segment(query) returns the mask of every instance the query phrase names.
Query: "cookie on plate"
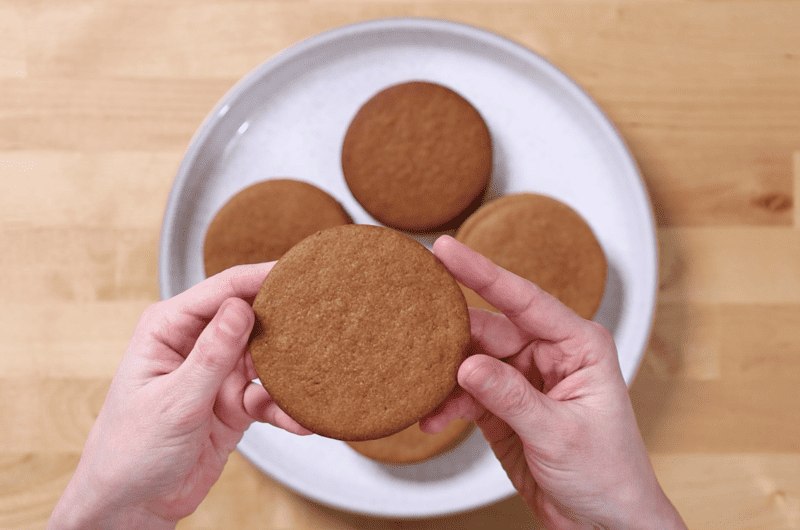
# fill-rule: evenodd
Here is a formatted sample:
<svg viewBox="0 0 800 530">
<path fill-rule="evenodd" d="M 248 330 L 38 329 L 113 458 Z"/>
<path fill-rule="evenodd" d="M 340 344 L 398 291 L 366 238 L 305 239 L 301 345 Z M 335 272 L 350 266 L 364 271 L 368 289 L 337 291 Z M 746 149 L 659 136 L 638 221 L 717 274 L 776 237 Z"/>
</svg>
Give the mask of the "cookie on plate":
<svg viewBox="0 0 800 530">
<path fill-rule="evenodd" d="M 384 438 L 374 440 L 355 442 L 347 442 L 354 450 L 366 457 L 379 462 L 390 464 L 408 464 L 421 462 L 449 451 L 453 449 L 466 439 L 474 426 L 473 422 L 456 417 L 442 432 L 435 434 L 428 434 L 422 431 L 417 423 L 399 432 Z"/>
<path fill-rule="evenodd" d="M 347 130 L 342 147 L 342 167 L 345 179 L 354 197 L 376 219 L 385 225 L 404 230 L 422 231 L 440 228 L 476 203 L 482 195 L 490 177 L 492 165 L 492 148 L 489 130 L 480 114 L 467 100 L 449 88 L 431 82 L 413 81 L 388 87 L 372 97 L 358 111 Z"/>
<path fill-rule="evenodd" d="M 327 437 L 348 441 L 367 440 L 388 436 L 409 427 L 434 408 L 455 388 L 457 369 L 465 357 L 470 337 L 469 319 L 465 300 L 454 278 L 424 245 L 392 229 L 369 225 L 347 225 L 328 229 L 310 236 L 289 250 L 269 273 L 253 303 L 257 326 L 249 345 L 259 379 L 281 409 L 309 430 Z"/>
<path fill-rule="evenodd" d="M 501 197 L 483 206 L 465 221 L 456 234 L 456 239 L 488 258 L 498 265 L 538 285 L 584 318 L 591 319 L 599 307 L 605 291 L 607 263 L 603 250 L 587 222 L 569 206 L 551 197 L 532 193 L 522 193 Z M 471 290 L 463 288 L 469 306 L 498 311 Z"/>
<path fill-rule="evenodd" d="M 340 204 L 327 193 L 313 185 L 302 181 L 290 179 L 265 180 L 251 185 L 237 193 L 219 210 L 207 229 L 203 250 L 206 276 L 211 276 L 235 265 L 266 262 L 277 260 L 296 243 L 315 232 L 334 226 L 352 223 L 351 218 Z"/>
</svg>

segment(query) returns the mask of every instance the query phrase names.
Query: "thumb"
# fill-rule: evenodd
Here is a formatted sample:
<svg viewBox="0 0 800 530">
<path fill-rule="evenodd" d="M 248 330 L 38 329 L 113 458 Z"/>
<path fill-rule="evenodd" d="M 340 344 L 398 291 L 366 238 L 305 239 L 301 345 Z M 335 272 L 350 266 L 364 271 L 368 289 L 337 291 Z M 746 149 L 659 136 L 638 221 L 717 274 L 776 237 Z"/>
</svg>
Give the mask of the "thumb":
<svg viewBox="0 0 800 530">
<path fill-rule="evenodd" d="M 481 354 L 468 357 L 460 367 L 458 373 L 458 384 L 489 411 L 509 425 L 519 436 L 524 443 L 531 443 L 537 439 L 536 432 L 540 436 L 553 419 L 553 412 L 547 397 L 533 387 L 520 371 L 498 359 Z"/>
<path fill-rule="evenodd" d="M 175 372 L 187 389 L 190 396 L 215 397 L 225 379 L 234 369 L 245 349 L 254 321 L 253 309 L 243 300 L 236 297 L 224 301 L 214 317 L 201 333 L 186 360 Z"/>
</svg>

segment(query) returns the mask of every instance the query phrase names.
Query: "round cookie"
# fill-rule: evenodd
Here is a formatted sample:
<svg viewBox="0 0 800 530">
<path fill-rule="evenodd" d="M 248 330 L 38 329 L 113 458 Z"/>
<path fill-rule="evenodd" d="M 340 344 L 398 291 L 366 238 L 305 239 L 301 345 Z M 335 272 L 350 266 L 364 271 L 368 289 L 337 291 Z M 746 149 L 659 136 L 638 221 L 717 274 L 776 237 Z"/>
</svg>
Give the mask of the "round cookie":
<svg viewBox="0 0 800 530">
<path fill-rule="evenodd" d="M 470 337 L 469 319 L 465 300 L 454 278 L 425 246 L 392 229 L 367 225 L 347 225 L 328 229 L 310 236 L 289 250 L 269 273 L 253 303 L 257 326 L 249 346 L 259 379 L 281 409 L 309 430 L 324 436 L 349 441 L 382 438 L 410 426 L 434 408 L 455 388 L 457 369 L 465 357 Z"/>
<path fill-rule="evenodd" d="M 413 81 L 392 86 L 380 91 L 363 105 L 352 120 L 344 139 L 342 150 L 342 167 L 345 179 L 354 197 L 376 219 L 388 226 L 405 230 L 423 231 L 438 228 L 455 218 L 480 199 L 490 177 L 492 165 L 492 149 L 489 131 L 478 111 L 463 97 L 446 87 L 429 82 Z"/>
<path fill-rule="evenodd" d="M 373 460 L 390 464 L 407 464 L 420 462 L 451 450 L 467 438 L 474 425 L 471 421 L 456 418 L 441 432 L 437 434 L 428 434 L 422 431 L 417 423 L 399 432 L 384 438 L 374 440 L 355 442 L 347 442 L 349 446 L 359 453 Z"/>
<path fill-rule="evenodd" d="M 501 197 L 483 206 L 467 219 L 456 234 L 456 239 L 488 258 L 498 265 L 534 283 L 585 318 L 593 318 L 604 296 L 607 271 L 607 262 L 603 250 L 586 221 L 570 207 L 553 198 L 531 192 Z M 498 311 L 471 290 L 463 288 L 469 306 Z"/>
<path fill-rule="evenodd" d="M 278 259 L 295 244 L 315 232 L 334 226 L 352 223 L 350 217 L 340 204 L 324 191 L 308 183 L 290 179 L 275 179 L 255 183 L 237 193 L 219 210 L 207 229 L 203 250 L 206 276 L 211 276 L 235 265 L 273 261 Z"/>
</svg>

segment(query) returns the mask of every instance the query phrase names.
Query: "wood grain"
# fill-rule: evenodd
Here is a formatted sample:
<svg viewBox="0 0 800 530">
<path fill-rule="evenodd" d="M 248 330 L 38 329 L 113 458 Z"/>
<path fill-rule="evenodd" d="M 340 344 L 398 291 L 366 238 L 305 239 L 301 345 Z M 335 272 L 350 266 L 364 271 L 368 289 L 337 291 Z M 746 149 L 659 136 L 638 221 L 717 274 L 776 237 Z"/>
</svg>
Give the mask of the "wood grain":
<svg viewBox="0 0 800 530">
<path fill-rule="evenodd" d="M 21 529 L 44 528 L 52 510 L 72 475 L 80 457 L 80 453 L 24 452 L 14 452 L 0 451 L 0 528 L 9 529 Z"/>
<path fill-rule="evenodd" d="M 131 228 L 152 230 L 160 226 L 169 191 L 183 154 L 183 150 L 169 151 L 108 151 L 14 150 L 0 152 L 0 182 L 4 183 L 0 197 L 0 222 L 4 228 L 21 227 L 28 229 L 36 227 Z"/>
<path fill-rule="evenodd" d="M 0 420 L 6 428 L 0 443 L 0 453 L 57 453 L 72 454 L 81 452 L 91 428 L 101 408 L 111 380 L 100 378 L 95 379 L 76 377 L 40 377 L 5 377 L 0 380 Z"/>
<path fill-rule="evenodd" d="M 572 76 L 600 103 L 628 140 L 658 201 L 656 211 L 660 225 L 723 225 L 731 222 L 764 225 L 791 225 L 791 155 L 800 143 L 795 125 L 800 115 L 800 43 L 795 22 L 800 19 L 800 8 L 795 2 L 735 3 L 638 2 L 605 4 L 593 2 L 537 3 L 518 2 L 453 4 L 437 2 L 316 2 L 311 10 L 305 2 L 250 2 L 227 4 L 208 2 L 149 5 L 41 2 L 28 13 L 27 68 L 36 79 L 24 85 L 0 82 L 0 97 L 21 98 L 19 108 L 31 110 L 19 119 L 0 119 L 0 147 L 20 147 L 19 140 L 44 148 L 157 148 L 185 146 L 199 122 L 180 116 L 191 108 L 200 119 L 235 80 L 285 46 L 331 27 L 370 18 L 414 15 L 447 18 L 494 29 L 536 50 Z M 48 111 L 47 127 L 35 115 L 60 101 L 48 101 L 54 93 L 68 96 L 69 117 Z M 157 125 L 146 131 L 136 125 L 144 122 Z"/>
<path fill-rule="evenodd" d="M 751 303 L 755 304 L 794 303 L 800 295 L 800 269 L 796 266 L 800 259 L 800 239 L 796 230 L 789 228 L 774 228 L 739 226 L 709 228 L 668 228 L 659 230 L 660 268 L 660 281 L 659 300 L 663 302 L 687 301 L 712 303 Z"/>
<path fill-rule="evenodd" d="M 141 313 L 152 302 L 148 301 L 66 302 L 50 301 L 46 304 L 30 302 L 26 304 L 15 301 L 4 303 L 0 315 L 0 333 L 3 337 L 0 361 L 0 373 L 10 377 L 41 377 L 112 378 Z"/>
<path fill-rule="evenodd" d="M 653 377 L 673 380 L 677 378 L 697 381 L 728 380 L 776 380 L 796 381 L 800 376 L 800 335 L 796 331 L 800 326 L 800 305 L 761 305 L 739 304 L 710 305 L 700 304 L 661 303 L 658 307 L 648 350 L 642 371 L 648 370 Z"/>
<path fill-rule="evenodd" d="M 795 151 L 793 159 L 793 187 L 794 191 L 793 200 L 793 204 L 796 205 L 800 204 L 800 151 Z M 800 207 L 793 208 L 794 214 L 794 227 L 800 227 Z"/>
<path fill-rule="evenodd" d="M 700 453 L 683 455 L 653 455 L 653 462 L 663 487 L 668 492 L 690 528 L 721 529 L 797 529 L 800 525 L 800 459 L 796 453 L 770 455 L 744 454 L 717 455 Z M 724 511 L 718 509 L 721 504 L 728 508 Z"/>
<path fill-rule="evenodd" d="M 36 229 L 13 228 L 0 231 L 0 265 L 6 269 L 0 281 L 7 300 L 23 301 L 32 299 L 69 300 L 76 301 L 113 300 L 117 298 L 143 298 L 154 301 L 158 299 L 157 271 L 158 233 L 150 229 L 120 229 L 45 227 Z"/>
<path fill-rule="evenodd" d="M 184 150 L 196 129 L 215 104 L 234 83 L 235 79 L 224 81 L 218 80 L 134 79 L 66 77 L 32 77 L 23 79 L 0 79 L 0 101 L 6 102 L 0 110 L 0 150 L 143 150 L 147 151 Z"/>
<path fill-rule="evenodd" d="M 669 380 L 651 376 L 644 369 L 631 386 L 631 397 L 643 437 L 649 450 L 657 452 L 761 452 L 770 453 L 799 451 L 800 429 L 795 426 L 800 407 L 795 401 L 789 401 L 797 386 L 797 382 L 771 381 L 759 385 L 752 382 L 720 381 Z"/>
<path fill-rule="evenodd" d="M 273 529 L 314 528 L 339 529 L 356 528 L 384 530 L 401 528 L 406 529 L 436 528 L 446 530 L 454 530 L 464 528 L 508 528 L 514 530 L 543 528 L 530 514 L 521 499 L 517 496 L 468 513 L 430 519 L 412 520 L 381 518 L 350 513 L 321 505 L 304 499 L 258 471 L 238 453 L 232 456 L 219 481 L 197 512 L 180 523 L 177 528 L 184 530 L 206 528 L 248 528 L 261 527 Z M 264 500 L 251 510 L 231 510 L 227 508 L 238 501 L 242 494 Z"/>
<path fill-rule="evenodd" d="M 42 528 L 77 464 L 80 452 L 141 311 L 158 299 L 157 254 L 161 220 L 174 175 L 193 133 L 220 98 L 246 73 L 287 46 L 338 25 L 380 17 L 422 16 L 457 20 L 501 33 L 546 57 L 581 85 L 616 125 L 643 171 L 659 226 L 660 270 L 659 300 L 650 343 L 630 392 L 641 430 L 663 487 L 692 528 L 800 529 L 800 406 L 796 397 L 800 376 L 800 59 L 800 3 L 792 1 L 586 0 L 452 2 L 448 0 L 187 0 L 0 0 L 0 529 Z M 422 529 L 539 528 L 518 496 L 465 514 L 422 520 L 381 519 L 341 512 L 303 499 L 234 454 L 211 494 L 179 528 Z"/>
<path fill-rule="evenodd" d="M 0 78 L 13 77 L 24 77 L 27 72 L 25 23 L 19 10 L 10 5 L 0 2 L 0 35 L 3 35 L 0 47 Z"/>
</svg>

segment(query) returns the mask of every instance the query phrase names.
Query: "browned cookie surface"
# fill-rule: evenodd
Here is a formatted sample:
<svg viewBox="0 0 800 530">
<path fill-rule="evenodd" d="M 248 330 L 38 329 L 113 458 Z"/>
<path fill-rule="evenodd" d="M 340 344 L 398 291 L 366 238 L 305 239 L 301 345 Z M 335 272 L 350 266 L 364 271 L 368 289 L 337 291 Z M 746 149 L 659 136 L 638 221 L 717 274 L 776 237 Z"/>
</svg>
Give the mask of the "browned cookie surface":
<svg viewBox="0 0 800 530">
<path fill-rule="evenodd" d="M 454 278 L 423 245 L 394 230 L 378 226 L 350 225 L 327 229 L 302 241 L 283 256 L 268 275 L 253 304 L 258 326 L 250 347 L 259 378 L 279 406 L 302 425 L 323 436 L 345 440 L 365 440 L 387 436 L 408 427 L 439 404 L 456 385 L 457 368 L 465 357 L 470 335 L 468 314 L 463 296 Z"/>
<path fill-rule="evenodd" d="M 585 318 L 592 318 L 599 307 L 605 290 L 607 263 L 603 250 L 586 221 L 567 205 L 551 197 L 531 193 L 503 196 L 483 206 L 464 223 L 456 235 L 457 239 L 502 267 L 533 282 Z M 497 310 L 472 291 L 464 288 L 469 307 Z"/>
<path fill-rule="evenodd" d="M 364 456 L 380 462 L 392 464 L 400 464 L 417 463 L 441 454 L 454 448 L 468 436 L 474 424 L 470 421 L 459 418 L 455 418 L 442 432 L 435 434 L 428 434 L 422 431 L 417 423 L 399 432 L 384 438 L 374 440 L 355 442 L 347 442 L 352 448 Z"/>
<path fill-rule="evenodd" d="M 490 134 L 482 117 L 468 101 L 452 90 L 434 83 L 415 81 L 389 87 L 376 94 L 362 106 L 350 124 L 343 143 L 342 168 L 347 183 L 354 196 L 371 215 L 386 225 L 405 230 L 426 230 L 439 227 L 457 216 L 471 205 L 482 193 L 487 184 L 492 169 L 492 151 Z"/>
<path fill-rule="evenodd" d="M 350 217 L 340 204 L 324 191 L 308 183 L 291 179 L 274 179 L 256 183 L 242 190 L 233 197 L 218 211 L 207 230 L 203 250 L 206 275 L 211 276 L 235 265 L 273 261 L 278 259 L 297 242 L 319 230 L 352 222 Z"/>
</svg>

